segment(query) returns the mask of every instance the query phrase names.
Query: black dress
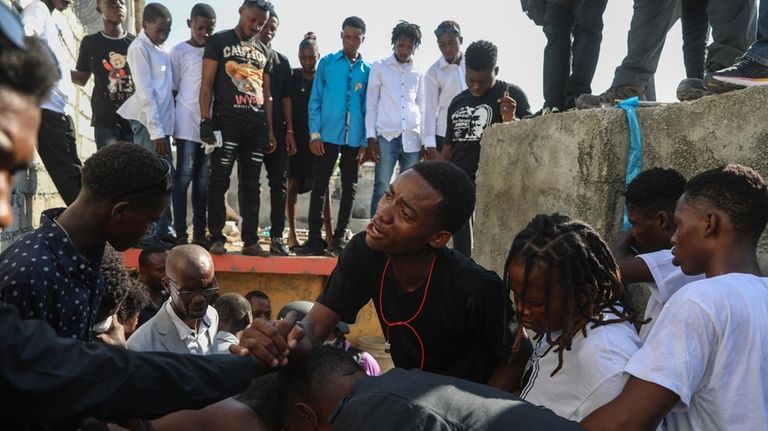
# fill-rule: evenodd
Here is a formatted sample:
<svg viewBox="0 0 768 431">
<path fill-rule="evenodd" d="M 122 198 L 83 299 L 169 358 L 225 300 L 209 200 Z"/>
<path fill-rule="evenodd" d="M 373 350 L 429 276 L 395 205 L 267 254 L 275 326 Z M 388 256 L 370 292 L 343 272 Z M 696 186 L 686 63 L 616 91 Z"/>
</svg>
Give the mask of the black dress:
<svg viewBox="0 0 768 431">
<path fill-rule="evenodd" d="M 297 147 L 297 153 L 289 158 L 287 178 L 301 180 L 299 193 L 303 193 L 311 189 L 312 181 L 308 181 L 313 175 L 313 165 L 315 156 L 310 151 L 309 147 L 308 104 L 313 83 L 313 79 L 307 79 L 303 77 L 302 69 L 293 69 L 291 79 L 291 88 L 292 112 L 294 136 Z"/>
</svg>

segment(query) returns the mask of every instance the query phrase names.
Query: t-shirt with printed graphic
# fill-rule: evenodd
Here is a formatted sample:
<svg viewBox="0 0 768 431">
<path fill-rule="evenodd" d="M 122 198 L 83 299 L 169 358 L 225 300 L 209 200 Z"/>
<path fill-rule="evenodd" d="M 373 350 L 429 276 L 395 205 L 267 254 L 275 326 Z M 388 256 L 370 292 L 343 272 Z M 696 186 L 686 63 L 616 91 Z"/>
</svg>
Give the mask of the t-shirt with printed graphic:
<svg viewBox="0 0 768 431">
<path fill-rule="evenodd" d="M 504 91 L 508 89 L 509 95 L 517 102 L 516 117 L 521 118 L 530 114 L 530 107 L 527 97 L 521 88 L 516 85 L 497 80 L 496 84 L 481 97 L 474 97 L 468 89 L 461 92 L 453 100 L 448 109 L 448 120 L 446 132 L 446 143 L 451 142 L 451 161 L 468 174 L 474 182 L 479 163 L 480 153 L 480 142 L 486 128 L 492 124 L 503 122 L 498 101 L 504 96 Z"/>
<path fill-rule="evenodd" d="M 211 59 L 218 62 L 213 91 L 213 110 L 214 118 L 221 116 L 248 121 L 257 118 L 265 118 L 264 105 L 265 101 L 263 85 L 264 73 L 271 73 L 272 61 L 272 55 L 270 49 L 256 38 L 242 41 L 234 29 L 214 34 L 205 46 L 204 59 Z"/>
<path fill-rule="evenodd" d="M 113 38 L 99 32 L 84 37 L 81 42 L 76 67 L 76 71 L 91 72 L 94 78 L 94 84 L 91 98 L 92 114 L 91 126 L 95 127 L 106 128 L 114 127 L 121 124 L 129 127 L 126 121 L 116 114 L 116 110 L 134 93 L 134 85 L 127 59 L 127 49 L 136 36 L 128 33 L 121 37 Z"/>
</svg>

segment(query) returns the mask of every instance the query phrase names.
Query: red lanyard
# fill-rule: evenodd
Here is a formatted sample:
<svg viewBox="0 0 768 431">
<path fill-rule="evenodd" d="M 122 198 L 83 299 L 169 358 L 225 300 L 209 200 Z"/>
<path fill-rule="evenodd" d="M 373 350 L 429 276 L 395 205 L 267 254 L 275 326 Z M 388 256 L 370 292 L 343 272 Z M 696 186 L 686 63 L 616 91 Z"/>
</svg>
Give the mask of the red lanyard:
<svg viewBox="0 0 768 431">
<path fill-rule="evenodd" d="M 387 352 L 389 351 L 390 327 L 402 326 L 410 330 L 416 337 L 420 347 L 421 359 L 419 369 L 423 369 L 425 358 L 425 351 L 422 339 L 416 329 L 409 324 L 416 319 L 421 313 L 427 297 L 436 260 L 437 254 L 435 253 L 432 260 L 422 300 L 417 310 L 414 315 L 405 321 L 389 322 L 384 314 L 383 303 L 383 293 L 385 277 L 390 263 L 390 256 L 387 260 L 382 275 L 380 283 L 379 302 L 379 313 L 383 322 L 386 324 L 386 335 L 385 339 Z"/>
</svg>

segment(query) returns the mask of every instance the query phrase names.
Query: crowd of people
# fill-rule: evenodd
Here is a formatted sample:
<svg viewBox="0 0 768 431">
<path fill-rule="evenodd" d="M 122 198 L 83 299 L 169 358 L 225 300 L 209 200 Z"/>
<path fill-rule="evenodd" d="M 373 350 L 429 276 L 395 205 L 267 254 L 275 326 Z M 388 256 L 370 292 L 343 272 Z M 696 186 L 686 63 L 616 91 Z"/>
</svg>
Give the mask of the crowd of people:
<svg viewBox="0 0 768 431">
<path fill-rule="evenodd" d="M 83 38 L 76 68 L 69 71 L 50 12 L 68 7 L 67 0 L 37 0 L 18 15 L 0 4 L 0 224 L 9 227 L 11 176 L 31 163 L 36 146 L 67 207 L 44 210 L 39 227 L 23 234 L 0 254 L 0 390 L 5 394 L 0 423 L 3 429 L 314 430 L 463 430 L 768 429 L 768 281 L 758 265 L 757 243 L 768 222 L 768 187 L 760 174 L 748 166 L 728 164 L 707 169 L 688 179 L 675 170 L 658 167 L 643 171 L 627 185 L 624 195 L 630 227 L 610 247 L 589 223 L 560 214 L 538 214 L 513 237 L 501 276 L 471 260 L 475 182 L 486 127 L 646 93 L 655 67 L 659 29 L 668 30 L 677 2 L 636 0 L 628 53 L 610 90 L 601 96 L 589 96 L 606 1 L 545 1 L 545 107 L 533 115 L 523 89 L 498 79 L 497 46 L 481 39 L 463 50 L 460 24 L 444 20 L 434 32 L 442 56 L 423 74 L 411 58 L 423 38 L 419 25 L 402 21 L 392 29 L 392 55 L 369 65 L 359 52 L 367 26 L 358 16 L 343 20 L 340 51 L 321 57 L 315 35 L 308 32 L 299 45 L 299 70 L 269 46 L 280 24 L 273 5 L 263 0 L 244 0 L 236 28 L 213 34 L 217 17 L 211 5 L 195 4 L 187 21 L 191 38 L 167 52 L 163 47 L 173 21 L 167 8 L 157 2 L 145 5 L 142 32 L 135 38 L 122 28 L 126 13 L 123 0 L 97 0 L 103 31 Z M 319 297 L 287 304 L 273 318 L 271 299 L 262 291 L 220 293 L 212 254 L 225 253 L 226 192 L 237 160 L 244 255 L 338 254 L 336 265 Z M 748 40 L 754 4 L 748 0 L 729 7 L 713 0 L 704 8 L 715 38 L 700 83 L 682 82 L 700 95 L 768 82 L 768 1 L 760 1 L 756 42 L 736 53 L 728 42 Z M 71 119 L 63 112 L 70 82 L 84 85 L 94 75 L 93 124 L 99 150 L 79 165 Z M 383 373 L 374 356 L 353 347 L 346 337 L 360 310 L 372 301 L 395 369 Z M 370 223 L 347 242 L 344 237 L 356 191 L 358 165 L 369 160 L 376 164 Z M 262 163 L 269 179 L 272 223 L 269 250 L 262 250 L 258 240 L 259 178 Z M 310 191 L 308 242 L 298 245 L 294 219 L 297 194 Z M 343 191 L 335 230 L 331 226 L 327 184 L 337 165 Z M 137 275 L 127 272 L 121 252 L 142 243 Z M 187 238 L 186 195 L 192 183 L 192 239 Z M 290 235 L 282 240 L 287 212 Z"/>
</svg>

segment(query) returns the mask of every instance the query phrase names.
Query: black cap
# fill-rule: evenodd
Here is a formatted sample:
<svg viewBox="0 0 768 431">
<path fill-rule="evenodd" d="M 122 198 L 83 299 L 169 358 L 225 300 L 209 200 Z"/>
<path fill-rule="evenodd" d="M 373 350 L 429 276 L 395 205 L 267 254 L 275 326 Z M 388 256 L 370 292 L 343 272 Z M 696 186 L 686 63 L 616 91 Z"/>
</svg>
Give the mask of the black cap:
<svg viewBox="0 0 768 431">
<path fill-rule="evenodd" d="M 18 14 L 4 4 L 0 2 L 0 37 L 3 37 L 9 41 L 14 47 L 21 49 L 26 49 L 27 47 L 24 41 L 24 30 Z"/>
</svg>

